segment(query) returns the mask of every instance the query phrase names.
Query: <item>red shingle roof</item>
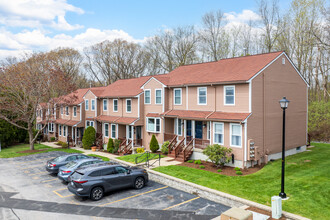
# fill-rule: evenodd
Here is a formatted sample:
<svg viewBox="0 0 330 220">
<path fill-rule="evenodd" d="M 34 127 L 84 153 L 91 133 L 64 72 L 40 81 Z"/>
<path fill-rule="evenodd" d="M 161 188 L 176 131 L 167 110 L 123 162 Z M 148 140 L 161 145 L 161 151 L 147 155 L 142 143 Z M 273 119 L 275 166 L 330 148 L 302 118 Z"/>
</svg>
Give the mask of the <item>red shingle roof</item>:
<svg viewBox="0 0 330 220">
<path fill-rule="evenodd" d="M 238 81 L 247 81 L 273 60 L 277 57 L 284 52 L 274 52 L 272 53 L 262 54 L 240 57 L 234 58 L 224 59 L 214 62 L 196 64 L 181 66 L 177 68 L 168 74 L 169 78 L 168 86 L 174 86 L 188 85 L 190 84 L 195 85 L 199 84 L 216 83 Z"/>
<path fill-rule="evenodd" d="M 82 122 L 73 120 L 61 119 L 56 119 L 55 123 L 69 126 L 73 126 L 79 123 L 82 124 L 80 123 Z"/>
<path fill-rule="evenodd" d="M 242 121 L 248 117 L 250 113 L 241 113 L 221 112 L 203 111 L 183 110 L 170 110 L 162 114 L 165 117 L 174 117 L 190 119 L 200 119 L 207 120 L 234 121 Z"/>
<path fill-rule="evenodd" d="M 132 123 L 138 119 L 139 118 L 127 117 L 110 116 L 105 115 L 101 115 L 97 117 L 96 116 L 96 120 L 102 122 L 106 122 L 119 124 L 123 124 L 128 125 Z"/>
<path fill-rule="evenodd" d="M 147 113 L 146 117 L 160 117 L 160 114 L 158 113 Z"/>
</svg>

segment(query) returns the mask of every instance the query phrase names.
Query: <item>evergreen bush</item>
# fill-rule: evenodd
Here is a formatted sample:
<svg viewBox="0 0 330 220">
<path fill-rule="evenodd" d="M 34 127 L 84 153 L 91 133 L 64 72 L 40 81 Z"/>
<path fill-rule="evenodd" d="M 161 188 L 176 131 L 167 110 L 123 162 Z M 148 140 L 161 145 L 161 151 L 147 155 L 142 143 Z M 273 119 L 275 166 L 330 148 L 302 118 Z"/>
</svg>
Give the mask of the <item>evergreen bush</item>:
<svg viewBox="0 0 330 220">
<path fill-rule="evenodd" d="M 169 141 L 165 141 L 162 146 L 161 148 L 161 152 L 164 154 L 168 154 L 169 148 L 168 149 L 169 143 Z"/>
<path fill-rule="evenodd" d="M 95 139 L 96 132 L 94 128 L 94 127 L 91 126 L 86 129 L 85 129 L 82 141 L 83 147 L 85 149 L 92 149 L 90 148 L 94 145 L 95 141 L 96 137 Z"/>
<path fill-rule="evenodd" d="M 159 145 L 157 140 L 155 136 L 156 135 L 152 135 L 152 136 L 149 147 L 150 147 L 150 150 L 154 153 L 158 151 L 159 149 Z"/>
<path fill-rule="evenodd" d="M 114 146 L 114 142 L 112 138 L 109 138 L 107 146 L 107 150 L 109 153 L 113 153 Z"/>
</svg>

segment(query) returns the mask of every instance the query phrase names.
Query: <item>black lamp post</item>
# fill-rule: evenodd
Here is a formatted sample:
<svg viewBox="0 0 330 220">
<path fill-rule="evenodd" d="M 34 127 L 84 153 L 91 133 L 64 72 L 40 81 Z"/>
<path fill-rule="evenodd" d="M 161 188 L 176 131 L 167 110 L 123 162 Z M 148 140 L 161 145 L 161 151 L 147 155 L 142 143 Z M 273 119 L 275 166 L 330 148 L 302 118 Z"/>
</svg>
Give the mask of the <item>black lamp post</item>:
<svg viewBox="0 0 330 220">
<path fill-rule="evenodd" d="M 289 101 L 285 98 L 287 97 L 282 97 L 284 98 L 279 101 L 281 107 L 283 110 L 283 126 L 282 133 L 283 131 L 282 138 L 282 168 L 281 185 L 281 191 L 279 194 L 279 195 L 282 199 L 286 198 L 286 195 L 284 191 L 284 187 L 285 171 L 285 111 L 288 106 Z"/>
</svg>

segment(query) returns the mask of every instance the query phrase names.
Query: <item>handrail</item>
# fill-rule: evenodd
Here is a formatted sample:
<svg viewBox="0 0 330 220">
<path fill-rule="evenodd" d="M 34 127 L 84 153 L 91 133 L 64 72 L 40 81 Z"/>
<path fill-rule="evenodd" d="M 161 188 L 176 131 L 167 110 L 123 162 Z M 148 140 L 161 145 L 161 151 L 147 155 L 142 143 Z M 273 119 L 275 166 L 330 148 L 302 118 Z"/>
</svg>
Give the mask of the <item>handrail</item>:
<svg viewBox="0 0 330 220">
<path fill-rule="evenodd" d="M 182 150 L 184 143 L 185 138 L 183 138 L 175 148 L 174 150 L 175 152 L 175 159 L 178 155 Z"/>
<path fill-rule="evenodd" d="M 132 142 L 132 140 L 129 140 L 127 144 L 126 145 L 123 150 L 124 152 L 122 153 L 127 154 L 125 153 L 129 152 L 131 146 L 130 146 Z"/>
<path fill-rule="evenodd" d="M 175 135 L 176 138 L 177 135 L 170 133 L 164 133 L 164 141 L 172 140 Z"/>
<path fill-rule="evenodd" d="M 185 157 L 189 156 L 190 152 L 192 152 L 193 148 L 193 147 L 194 137 L 187 145 L 184 149 L 183 152 L 183 156 L 184 160 L 188 159 Z"/>
<path fill-rule="evenodd" d="M 156 154 L 152 156 L 150 156 L 150 152 L 148 151 L 144 153 L 139 156 L 138 155 L 135 159 L 135 164 L 141 163 L 145 161 L 145 164 L 148 168 L 154 164 L 158 161 L 159 162 L 159 166 L 160 166 L 160 162 L 161 156 L 160 154 Z M 139 162 L 138 163 L 138 158 L 140 158 L 144 156 L 145 155 L 147 156 Z M 156 157 L 158 157 L 158 160 L 156 160 L 150 164 L 150 160 L 152 160 Z"/>
<path fill-rule="evenodd" d="M 198 148 L 204 149 L 205 148 L 210 144 L 210 140 L 201 139 L 197 138 L 195 138 L 195 147 Z"/>
<path fill-rule="evenodd" d="M 141 155 L 136 157 L 135 160 L 135 164 L 141 163 L 145 160 L 146 160 L 146 164 L 148 159 L 148 153 L 150 152 L 146 151 L 145 153 L 141 154 Z M 147 155 L 147 157 L 146 157 L 142 160 L 139 162 L 138 163 L 138 158 L 140 158 L 144 155 Z"/>
<path fill-rule="evenodd" d="M 175 146 L 177 142 L 177 136 L 176 134 L 170 142 L 168 146 L 168 153 L 170 154 L 173 149 Z"/>
<path fill-rule="evenodd" d="M 120 143 L 118 151 L 121 152 L 124 150 L 124 147 L 122 147 L 126 145 L 126 139 L 122 139 L 122 142 Z M 120 138 L 119 140 L 121 140 Z"/>
</svg>

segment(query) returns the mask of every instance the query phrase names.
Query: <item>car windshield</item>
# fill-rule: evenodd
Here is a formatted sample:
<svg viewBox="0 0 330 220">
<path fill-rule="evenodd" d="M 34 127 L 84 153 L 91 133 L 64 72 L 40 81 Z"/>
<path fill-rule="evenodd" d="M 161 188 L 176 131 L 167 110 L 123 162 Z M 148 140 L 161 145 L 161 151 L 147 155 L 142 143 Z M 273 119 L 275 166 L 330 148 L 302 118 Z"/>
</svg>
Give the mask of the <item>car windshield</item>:
<svg viewBox="0 0 330 220">
<path fill-rule="evenodd" d="M 66 156 L 60 156 L 58 157 L 54 159 L 53 158 L 53 162 L 60 162 L 66 159 Z"/>
<path fill-rule="evenodd" d="M 67 168 L 71 168 L 77 165 L 77 162 L 73 161 L 72 161 L 65 165 Z"/>
</svg>

